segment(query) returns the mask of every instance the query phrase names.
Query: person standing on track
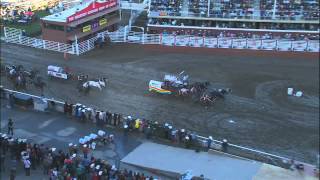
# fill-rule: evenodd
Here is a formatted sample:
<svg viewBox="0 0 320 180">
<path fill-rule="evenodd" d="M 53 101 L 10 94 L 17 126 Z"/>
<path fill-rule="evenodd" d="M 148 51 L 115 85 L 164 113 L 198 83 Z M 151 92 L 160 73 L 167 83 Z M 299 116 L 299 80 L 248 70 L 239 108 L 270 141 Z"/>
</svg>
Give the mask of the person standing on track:
<svg viewBox="0 0 320 180">
<path fill-rule="evenodd" d="M 7 134 L 10 134 L 10 132 L 12 137 L 13 135 L 13 122 L 11 118 L 9 118 L 8 125 L 8 130 Z"/>
</svg>

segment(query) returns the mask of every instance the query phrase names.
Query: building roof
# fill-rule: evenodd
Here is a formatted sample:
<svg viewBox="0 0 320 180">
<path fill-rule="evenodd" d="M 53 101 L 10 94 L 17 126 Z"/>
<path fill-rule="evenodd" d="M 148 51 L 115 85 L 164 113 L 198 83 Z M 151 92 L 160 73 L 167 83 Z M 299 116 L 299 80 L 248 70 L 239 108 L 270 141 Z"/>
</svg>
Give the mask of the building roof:
<svg viewBox="0 0 320 180">
<path fill-rule="evenodd" d="M 87 14 L 83 16 L 82 15 L 78 17 L 78 19 L 81 19 L 81 18 L 90 16 L 97 13 L 98 12 L 108 8 L 110 7 L 106 5 L 105 8 L 103 2 L 104 3 L 113 2 L 118 2 L 115 0 L 91 0 L 87 1 L 84 1 L 81 3 L 71 8 L 61 12 L 57 13 L 41 18 L 42 20 L 49 21 L 66 23 L 70 21 L 67 19 L 71 16 L 75 16 L 79 14 L 76 13 L 80 13 L 82 12 L 87 10 L 85 9 L 92 9 L 95 5 L 90 5 L 94 2 L 96 2 L 96 8 L 94 9 L 98 10 L 92 13 L 90 12 L 86 12 Z M 104 8 L 101 9 L 101 7 L 104 7 Z M 77 19 L 73 19 L 76 20 L 78 20 Z M 91 13 L 90 15 L 88 14 Z"/>
<path fill-rule="evenodd" d="M 63 22 L 67 22 L 67 18 L 74 14 L 78 11 L 80 11 L 84 9 L 90 5 L 91 1 L 86 1 L 88 2 L 84 2 L 64 11 L 57 13 L 55 13 L 51 15 L 41 18 L 43 20 L 48 21 Z"/>
</svg>

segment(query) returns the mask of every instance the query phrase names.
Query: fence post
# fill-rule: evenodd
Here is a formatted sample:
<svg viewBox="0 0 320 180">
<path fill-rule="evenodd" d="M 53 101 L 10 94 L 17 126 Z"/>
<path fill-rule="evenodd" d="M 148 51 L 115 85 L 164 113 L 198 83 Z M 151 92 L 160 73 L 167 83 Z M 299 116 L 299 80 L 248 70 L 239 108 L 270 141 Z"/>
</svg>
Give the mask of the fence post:
<svg viewBox="0 0 320 180">
<path fill-rule="evenodd" d="M 217 36 L 217 42 L 216 47 L 219 48 L 219 38 Z"/>
<path fill-rule="evenodd" d="M 308 52 L 309 50 L 309 40 L 305 40 L 307 41 L 306 51 Z"/>
<path fill-rule="evenodd" d="M 248 38 L 246 38 L 246 42 L 245 49 L 248 49 Z"/>
<path fill-rule="evenodd" d="M 205 36 L 203 34 L 202 39 L 202 47 L 205 47 Z"/>
<path fill-rule="evenodd" d="M 76 50 L 76 55 L 79 56 L 79 47 L 77 39 L 77 36 L 75 34 L 75 44 L 76 48 L 75 46 Z"/>
<path fill-rule="evenodd" d="M 6 30 L 7 32 L 7 27 L 4 27 L 4 32 L 5 42 L 9 42 L 7 40 L 7 34 Z"/>
<path fill-rule="evenodd" d="M 159 45 L 162 45 L 162 33 L 160 33 L 159 36 Z"/>
<path fill-rule="evenodd" d="M 21 35 L 20 33 L 19 38 L 19 43 L 22 44 Z"/>
<path fill-rule="evenodd" d="M 58 50 L 60 53 L 60 43 L 58 41 Z"/>
<path fill-rule="evenodd" d="M 231 42 L 231 47 L 228 48 L 233 48 L 234 39 L 232 37 Z"/>
<path fill-rule="evenodd" d="M 45 40 L 42 40 L 43 44 L 43 49 L 46 49 L 45 42 Z"/>
<path fill-rule="evenodd" d="M 90 49 L 90 43 L 88 39 L 87 41 L 87 51 L 91 50 Z"/>
<path fill-rule="evenodd" d="M 126 33 L 127 29 L 127 26 L 125 26 L 124 31 L 124 39 L 123 39 L 125 43 L 126 41 L 126 37 L 127 31 Z"/>
<path fill-rule="evenodd" d="M 142 34 L 142 44 L 146 43 L 145 42 L 145 36 L 143 32 Z"/>
</svg>

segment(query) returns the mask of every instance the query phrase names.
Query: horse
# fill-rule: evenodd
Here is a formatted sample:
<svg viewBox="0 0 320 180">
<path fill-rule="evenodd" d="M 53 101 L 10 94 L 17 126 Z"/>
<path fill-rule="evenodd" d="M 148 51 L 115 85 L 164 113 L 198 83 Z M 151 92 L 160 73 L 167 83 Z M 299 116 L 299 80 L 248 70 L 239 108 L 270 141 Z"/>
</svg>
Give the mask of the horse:
<svg viewBox="0 0 320 180">
<path fill-rule="evenodd" d="M 29 79 L 34 80 L 35 77 L 37 77 L 37 74 L 40 72 L 38 70 L 34 70 L 28 71 L 24 70 L 23 72 L 22 70 L 22 74 L 26 77 L 31 78 Z"/>
<path fill-rule="evenodd" d="M 21 73 L 20 73 L 13 79 L 14 81 L 14 85 L 16 89 L 26 89 L 26 80 L 24 76 L 23 77 Z"/>
<path fill-rule="evenodd" d="M 199 95 L 208 89 L 208 86 L 211 84 L 208 82 L 198 82 L 191 84 L 189 87 L 191 93 L 197 95 L 197 94 Z"/>
<path fill-rule="evenodd" d="M 41 93 L 42 94 L 43 94 L 44 88 L 46 85 L 46 84 L 42 79 L 42 77 L 38 76 L 36 77 L 35 77 L 33 82 L 32 82 L 35 87 L 35 88 L 40 89 Z"/>
<path fill-rule="evenodd" d="M 185 96 L 189 95 L 190 90 L 186 88 L 182 88 L 178 90 L 178 95 L 181 96 Z"/>
<path fill-rule="evenodd" d="M 211 96 L 209 96 L 209 95 L 204 93 L 203 95 L 202 93 L 202 95 L 199 100 L 200 100 L 201 103 L 207 107 L 209 105 L 213 103 L 215 103 L 213 102 L 217 99 Z"/>
<path fill-rule="evenodd" d="M 100 78 L 96 81 L 93 81 L 93 80 L 85 82 L 86 83 L 83 83 L 82 87 L 84 88 L 91 87 L 95 87 L 99 89 L 101 92 L 103 87 L 104 88 L 106 87 L 107 79 L 105 78 Z"/>
</svg>

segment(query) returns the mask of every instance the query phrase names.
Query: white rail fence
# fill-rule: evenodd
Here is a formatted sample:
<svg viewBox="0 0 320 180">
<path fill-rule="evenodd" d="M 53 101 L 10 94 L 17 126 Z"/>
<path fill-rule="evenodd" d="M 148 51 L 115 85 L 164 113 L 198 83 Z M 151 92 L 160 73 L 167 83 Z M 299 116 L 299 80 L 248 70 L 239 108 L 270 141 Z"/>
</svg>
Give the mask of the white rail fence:
<svg viewBox="0 0 320 180">
<path fill-rule="evenodd" d="M 36 48 L 50 50 L 64 53 L 75 54 L 75 45 L 73 44 L 69 44 L 51 41 L 41 39 L 37 38 L 27 37 L 29 36 L 24 36 L 21 30 L 19 29 L 4 27 L 4 37 L 3 39 L 5 42 L 18 44 Z"/>
<path fill-rule="evenodd" d="M 302 40 L 296 41 L 292 40 L 266 39 L 234 38 L 226 38 L 206 37 L 182 35 L 158 34 L 145 34 L 142 32 L 129 31 L 128 25 L 114 32 L 110 32 L 106 31 L 99 33 L 95 37 L 79 43 L 67 44 L 23 36 L 21 30 L 5 27 L 5 41 L 7 42 L 19 44 L 37 48 L 72 54 L 81 55 L 95 48 L 95 42 L 100 37 L 104 38 L 109 37 L 112 42 L 143 44 L 152 44 L 156 45 L 189 47 L 216 48 L 242 49 L 282 51 L 305 52 L 319 52 L 319 40 Z"/>
<path fill-rule="evenodd" d="M 79 44 L 80 49 L 79 54 L 82 54 L 93 49 L 94 47 L 94 42 L 99 36 L 104 37 L 109 37 L 112 42 L 134 43 L 137 44 L 149 44 L 171 46 L 194 47 L 217 48 L 247 49 L 258 50 L 290 51 L 299 52 L 319 52 L 319 40 L 299 40 L 301 41 L 274 39 L 260 39 L 238 38 L 227 38 L 205 37 L 196 36 L 176 35 L 154 34 L 146 34 L 139 32 L 128 31 L 128 25 L 120 30 L 115 32 L 108 32 L 106 31 L 98 34 L 98 36 L 90 39 Z"/>
</svg>

